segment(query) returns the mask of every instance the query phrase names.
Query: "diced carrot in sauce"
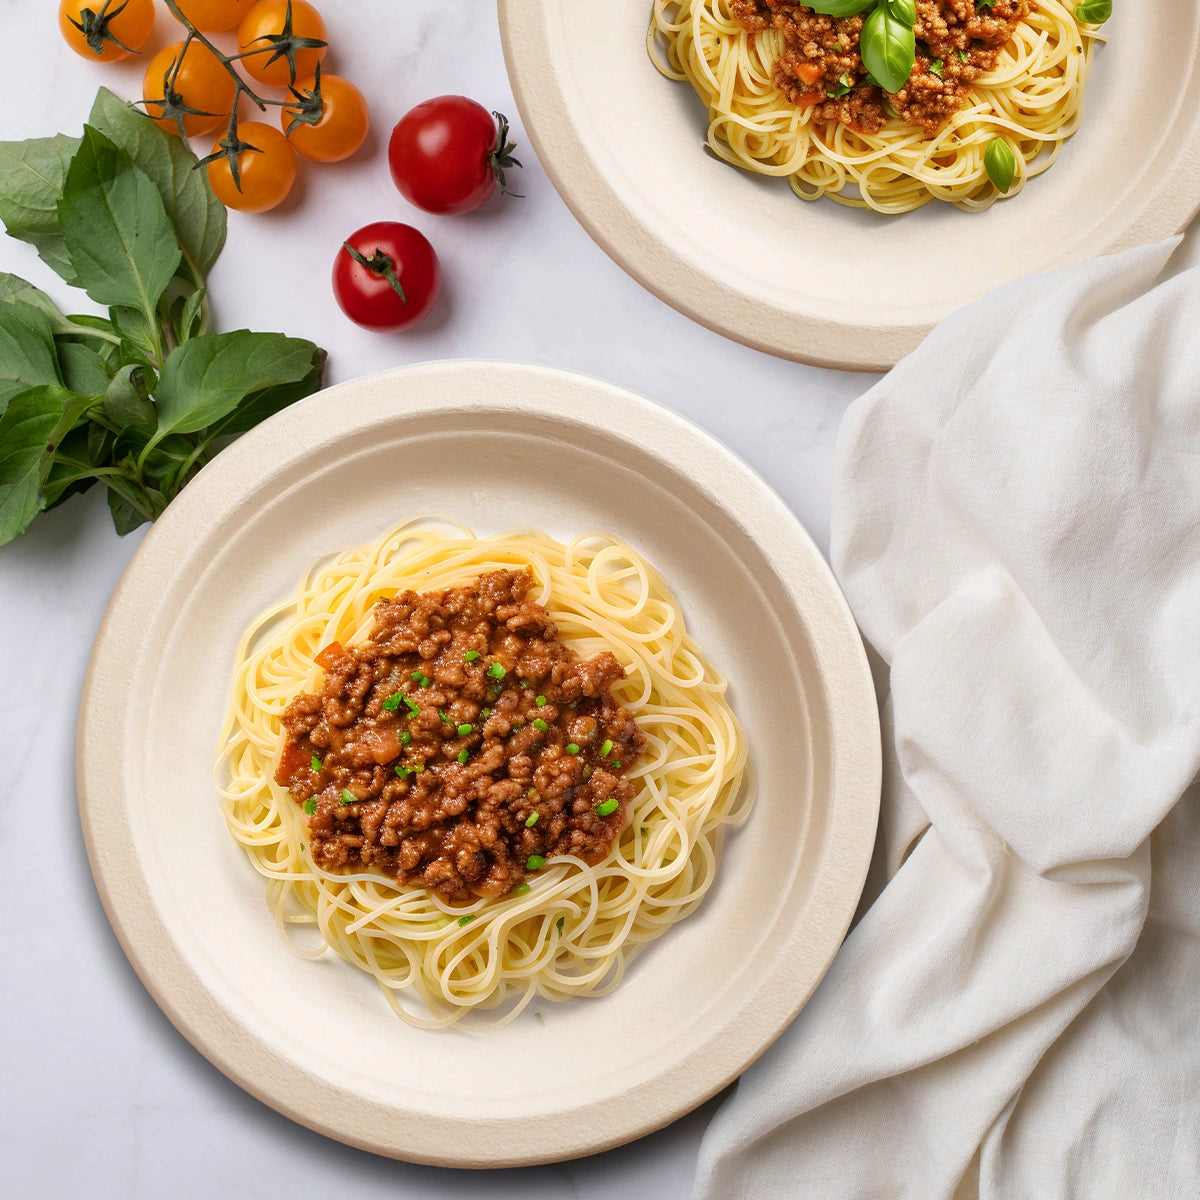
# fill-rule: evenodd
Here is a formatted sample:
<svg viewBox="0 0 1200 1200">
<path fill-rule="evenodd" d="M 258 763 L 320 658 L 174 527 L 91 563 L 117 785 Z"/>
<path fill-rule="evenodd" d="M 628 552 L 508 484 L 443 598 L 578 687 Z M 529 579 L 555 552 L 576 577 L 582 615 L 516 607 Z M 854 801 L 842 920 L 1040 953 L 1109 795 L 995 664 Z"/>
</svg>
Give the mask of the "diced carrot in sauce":
<svg viewBox="0 0 1200 1200">
<path fill-rule="evenodd" d="M 340 642 L 334 641 L 323 648 L 314 656 L 314 663 L 326 670 L 347 653 Z"/>
<path fill-rule="evenodd" d="M 816 62 L 804 62 L 797 67 L 796 74 L 800 82 L 812 88 L 819 83 L 823 74 L 822 66 Z"/>
<path fill-rule="evenodd" d="M 276 778 L 283 782 L 289 782 L 295 779 L 303 771 L 307 772 L 310 767 L 311 755 L 306 754 L 297 743 L 289 739 L 285 742 Z"/>
</svg>

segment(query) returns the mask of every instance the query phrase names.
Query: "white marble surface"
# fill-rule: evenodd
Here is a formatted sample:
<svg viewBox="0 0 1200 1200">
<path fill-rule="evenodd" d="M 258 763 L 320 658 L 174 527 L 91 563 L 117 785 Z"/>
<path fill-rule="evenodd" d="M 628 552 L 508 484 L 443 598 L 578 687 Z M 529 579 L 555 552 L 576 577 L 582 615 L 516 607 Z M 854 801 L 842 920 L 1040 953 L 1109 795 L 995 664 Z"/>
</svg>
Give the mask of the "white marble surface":
<svg viewBox="0 0 1200 1200">
<path fill-rule="evenodd" d="M 376 129 L 366 150 L 349 165 L 306 171 L 300 195 L 270 217 L 231 216 L 227 248 L 211 279 L 219 328 L 275 328 L 316 340 L 330 350 L 330 383 L 417 360 L 458 357 L 501 358 L 552 364 L 611 379 L 681 412 L 726 442 L 772 484 L 827 549 L 831 450 L 841 413 L 871 380 L 772 360 L 691 324 L 636 285 L 592 243 L 560 201 L 528 146 L 507 84 L 492 4 L 478 0 L 325 0 L 333 69 L 357 79 L 371 103 Z M 395 1163 L 324 1139 L 275 1114 L 226 1080 L 169 1025 L 130 969 L 99 906 L 83 848 L 75 803 L 73 747 L 76 703 L 92 641 L 113 588 L 140 538 L 115 536 L 99 489 L 38 520 L 32 531 L 0 551 L 0 620 L 11 635 L 0 654 L 9 682 L 0 697 L 7 748 L 0 768 L 6 921 L 2 981 L 0 1136 L 5 1195 L 27 1197 L 91 1196 L 132 1198 L 236 1196 L 451 1198 L 641 1197 L 679 1200 L 688 1195 L 707 1108 L 627 1148 L 575 1163 L 479 1175 Z M 466 218 L 434 218 L 408 209 L 390 184 L 384 151 L 390 126 L 413 103 L 448 91 L 468 94 L 511 115 L 524 167 L 520 201 L 498 202 Z M 141 67 L 86 64 L 59 43 L 51 0 L 0 0 L 0 23 L 10 48 L 0 116 L 0 140 L 77 131 L 102 83 L 131 99 L 140 94 Z M 445 296 L 429 322 L 409 334 L 382 337 L 358 330 L 340 315 L 328 290 L 329 267 L 341 238 L 377 218 L 411 220 L 436 242 L 446 272 Z M 90 306 L 43 267 L 30 247 L 0 237 L 0 268 L 27 276 L 76 312 Z M 157 42 L 167 42 L 170 19 L 161 7 Z"/>
</svg>

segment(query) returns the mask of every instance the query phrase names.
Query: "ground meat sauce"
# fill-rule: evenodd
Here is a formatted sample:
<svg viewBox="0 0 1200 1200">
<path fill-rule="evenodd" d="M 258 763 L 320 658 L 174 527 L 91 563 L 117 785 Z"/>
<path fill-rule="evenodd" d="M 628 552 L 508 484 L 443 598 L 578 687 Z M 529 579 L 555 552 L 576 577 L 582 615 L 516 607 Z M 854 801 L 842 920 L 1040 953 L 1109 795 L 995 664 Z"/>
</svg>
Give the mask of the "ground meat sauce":
<svg viewBox="0 0 1200 1200">
<path fill-rule="evenodd" d="M 473 585 L 420 594 L 410 591 L 376 604 L 369 640 L 347 648 L 333 642 L 316 657 L 326 674 L 321 691 L 298 695 L 284 712 L 285 742 L 276 778 L 309 813 L 310 851 L 316 864 L 332 872 L 370 867 L 406 884 L 422 885 L 453 904 L 508 893 L 540 866 L 539 857 L 572 854 L 592 864 L 603 859 L 626 820 L 634 788 L 624 774 L 643 748 L 645 737 L 609 690 L 625 673 L 610 651 L 584 659 L 559 641 L 557 628 L 543 607 L 524 598 L 533 580 L 528 570 L 485 572 Z"/>
<path fill-rule="evenodd" d="M 794 104 L 817 107 L 817 120 L 841 123 L 861 133 L 876 133 L 893 114 L 933 135 L 962 106 L 967 85 L 995 67 L 1000 49 L 1010 40 L 1018 24 L 1028 16 L 1033 0 L 998 0 L 977 10 L 975 0 L 916 0 L 916 54 L 913 72 L 898 93 L 890 94 L 864 80 L 868 73 L 859 52 L 863 15 L 840 18 L 823 15 L 794 0 L 731 0 L 732 15 L 750 32 L 773 28 L 782 33 L 787 47 L 775 63 L 775 84 Z"/>
</svg>

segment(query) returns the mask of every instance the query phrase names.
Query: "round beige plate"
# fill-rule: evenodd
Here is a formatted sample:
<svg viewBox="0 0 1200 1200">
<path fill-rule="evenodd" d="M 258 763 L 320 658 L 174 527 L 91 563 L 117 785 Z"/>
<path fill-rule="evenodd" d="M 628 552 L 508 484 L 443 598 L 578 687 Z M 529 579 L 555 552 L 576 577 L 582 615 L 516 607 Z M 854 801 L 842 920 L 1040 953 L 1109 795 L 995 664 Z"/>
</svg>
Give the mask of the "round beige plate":
<svg viewBox="0 0 1200 1200">
<path fill-rule="evenodd" d="M 766 1049 L 804 1004 L 834 956 L 861 891 L 877 817 L 880 757 L 874 694 L 856 628 L 825 562 L 797 521 L 762 482 L 719 444 L 677 417 L 618 388 L 554 370 L 505 364 L 445 363 L 410 368 L 341 385 L 298 404 L 243 437 L 200 474 L 153 528 L 131 563 L 111 603 L 93 653 L 81 705 L 78 746 L 79 805 L 93 874 L 113 927 L 142 981 L 180 1031 L 228 1076 L 269 1105 L 322 1133 L 380 1153 L 422 1162 L 474 1168 L 558 1160 L 608 1148 L 663 1126 L 714 1094 Z M 266 908 L 263 883 L 224 827 L 210 767 L 239 636 L 258 612 L 289 593 L 314 559 L 370 539 L 407 516 L 453 515 L 483 534 L 523 525 L 563 537 L 602 527 L 629 539 L 672 581 L 695 635 L 732 682 L 731 698 L 748 732 L 758 784 L 758 805 L 749 823 L 730 837 L 717 882 L 700 909 L 644 952 L 613 995 L 546 1005 L 493 1032 L 415 1031 L 394 1016 L 371 979 L 332 956 L 299 959 L 280 939 Z"/>
<path fill-rule="evenodd" d="M 1098 49 L 1086 99 L 1085 122 L 1055 165 L 1013 199 L 972 215 L 939 202 L 892 219 L 825 201 L 807 203 L 796 198 L 784 181 L 758 178 L 706 155 L 704 107 L 687 84 L 670 82 L 653 69 L 644 47 L 652 0 L 498 0 L 508 72 L 527 132 L 558 191 L 588 232 L 617 263 L 668 304 L 715 331 L 767 352 L 817 365 L 853 369 L 885 370 L 913 348 L 939 319 L 1003 284 L 1036 272 L 1163 237 L 1183 229 L 1200 205 L 1200 9 L 1194 0 L 1120 0 L 1107 27 L 1110 41 Z"/>
</svg>

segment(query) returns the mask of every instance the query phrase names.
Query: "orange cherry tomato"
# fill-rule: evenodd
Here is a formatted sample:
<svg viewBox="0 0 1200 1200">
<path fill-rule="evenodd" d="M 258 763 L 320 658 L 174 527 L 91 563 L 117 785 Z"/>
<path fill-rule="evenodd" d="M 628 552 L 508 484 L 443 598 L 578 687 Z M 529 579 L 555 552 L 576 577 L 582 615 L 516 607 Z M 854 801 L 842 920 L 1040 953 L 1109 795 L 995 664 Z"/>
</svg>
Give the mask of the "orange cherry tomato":
<svg viewBox="0 0 1200 1200">
<path fill-rule="evenodd" d="M 256 0 L 176 0 L 178 7 L 186 18 L 201 32 L 222 32 L 234 28 L 250 10 Z"/>
<path fill-rule="evenodd" d="M 287 34 L 295 39 L 325 42 L 326 26 L 319 12 L 305 0 L 259 0 L 242 21 L 238 30 L 239 52 L 253 52 L 239 61 L 246 73 L 259 82 L 270 86 L 286 87 L 296 79 L 306 79 L 313 76 L 326 51 L 325 45 L 293 47 L 295 71 L 285 51 Z"/>
<path fill-rule="evenodd" d="M 120 61 L 141 50 L 153 32 L 155 16 L 153 0 L 61 0 L 58 11 L 58 19 L 61 32 L 70 48 L 82 57 L 107 62 Z"/>
<path fill-rule="evenodd" d="M 274 127 L 260 122 L 241 122 L 238 129 L 238 140 L 246 146 L 237 155 L 238 179 L 235 183 L 230 157 L 223 156 L 207 162 L 208 178 L 215 194 L 227 207 L 247 212 L 264 212 L 278 205 L 290 191 L 297 173 L 296 155 L 284 134 Z M 214 145 L 213 154 L 219 153 L 226 142 L 223 138 Z"/>
<path fill-rule="evenodd" d="M 364 143 L 369 129 L 369 114 L 366 101 L 359 89 L 349 81 L 336 75 L 322 75 L 297 83 L 293 90 L 299 97 L 281 110 L 281 121 L 296 152 L 309 159 L 320 162 L 335 162 L 349 157 Z"/>
<path fill-rule="evenodd" d="M 147 67 L 143 84 L 146 111 L 163 129 L 178 133 L 178 126 L 165 101 L 167 87 L 186 108 L 197 110 L 183 115 L 184 130 L 188 136 L 210 132 L 227 122 L 234 100 L 236 87 L 232 76 L 215 54 L 200 42 L 191 41 L 176 72 L 176 67 L 183 43 L 175 43 L 160 50 Z"/>
</svg>

